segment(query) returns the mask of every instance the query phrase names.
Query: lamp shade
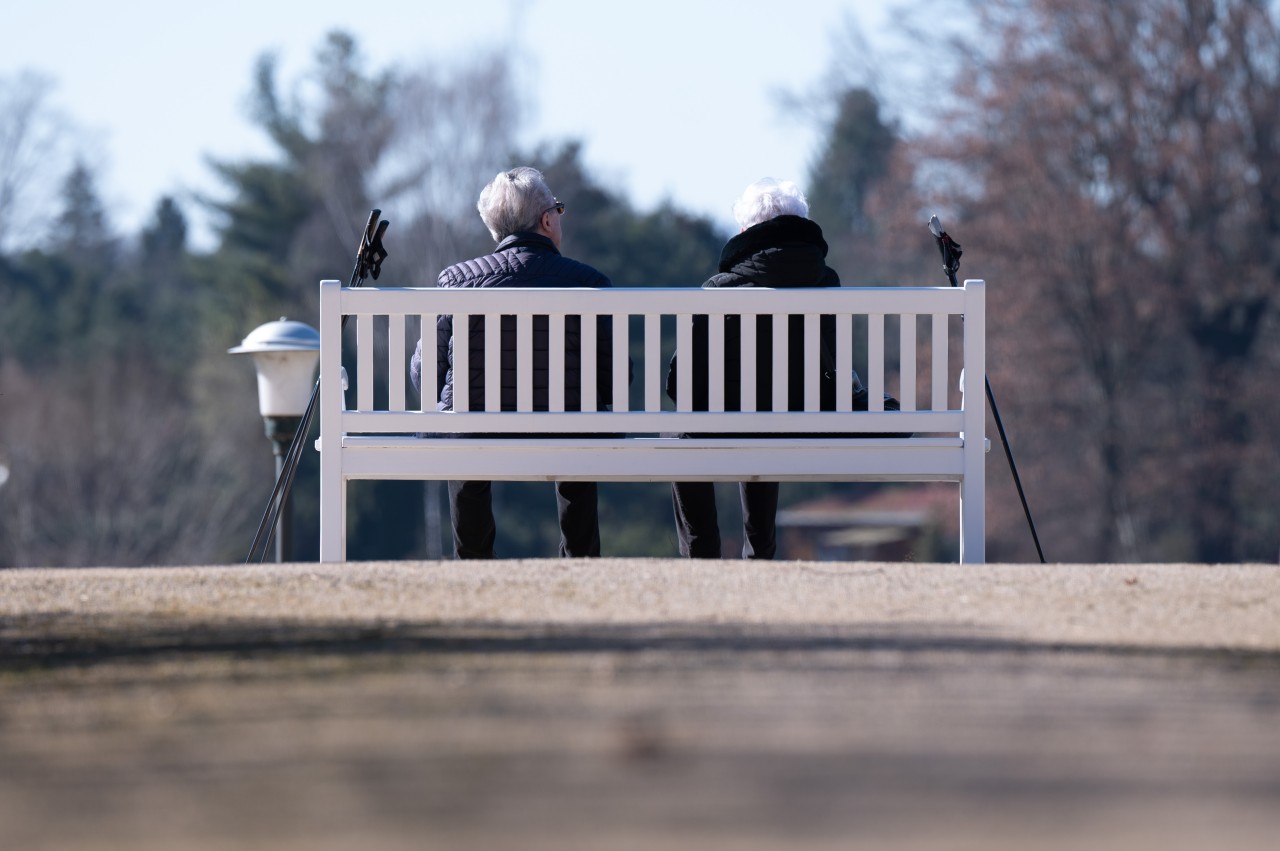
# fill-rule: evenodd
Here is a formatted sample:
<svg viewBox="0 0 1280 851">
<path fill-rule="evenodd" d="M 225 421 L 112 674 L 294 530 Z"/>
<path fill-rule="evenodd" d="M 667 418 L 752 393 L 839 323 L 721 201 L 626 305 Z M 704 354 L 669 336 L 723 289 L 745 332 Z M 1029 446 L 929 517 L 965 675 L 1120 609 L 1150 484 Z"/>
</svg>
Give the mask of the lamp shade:
<svg viewBox="0 0 1280 851">
<path fill-rule="evenodd" d="M 319 334 L 314 328 L 301 322 L 283 318 L 261 325 L 244 338 L 241 344 L 228 350 L 232 354 L 249 354 L 253 356 L 257 373 L 260 414 L 264 417 L 300 417 L 305 413 L 314 385 L 314 378 L 319 356 Z"/>
</svg>

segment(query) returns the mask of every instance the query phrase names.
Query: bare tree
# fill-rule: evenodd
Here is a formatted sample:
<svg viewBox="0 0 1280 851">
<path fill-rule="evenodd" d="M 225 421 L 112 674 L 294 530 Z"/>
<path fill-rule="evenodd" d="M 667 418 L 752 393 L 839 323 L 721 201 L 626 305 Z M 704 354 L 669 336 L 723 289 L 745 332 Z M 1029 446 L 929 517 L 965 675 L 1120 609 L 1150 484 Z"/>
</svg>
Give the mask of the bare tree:
<svg viewBox="0 0 1280 851">
<path fill-rule="evenodd" d="M 1223 560 L 1275 555 L 1275 517 L 1247 529 L 1239 523 L 1256 501 L 1274 505 L 1276 487 L 1243 475 L 1243 459 L 1275 455 L 1263 439 L 1267 404 L 1247 393 L 1256 372 L 1276 357 L 1275 344 L 1263 331 L 1275 320 L 1275 281 L 1280 278 L 1280 27 L 1275 8 L 1260 0 L 1138 0 L 1117 5 L 1075 0 L 995 0 L 969 4 L 980 38 L 960 43 L 962 65 L 945 128 L 930 139 L 929 153 L 950 163 L 952 197 L 962 197 L 969 239 L 988 255 L 1004 284 L 993 292 L 993 373 L 1020 390 L 1021 415 L 1038 431 L 1036 468 L 1051 481 L 1060 539 L 1073 557 Z"/>
<path fill-rule="evenodd" d="M 524 114 L 506 57 L 496 52 L 448 69 L 428 62 L 403 75 L 392 101 L 396 123 L 385 158 L 375 175 L 376 192 L 399 222 L 395 236 L 400 268 L 407 268 L 418 285 L 430 285 L 440 269 L 481 248 L 489 239 L 474 208 L 481 187 L 501 168 L 509 167 Z"/>
<path fill-rule="evenodd" d="M 248 437 L 224 421 L 219 427 L 220 440 L 200 433 L 190 415 L 186 393 L 162 380 L 148 363 L 125 359 L 104 359 L 88 371 L 59 370 L 54 374 L 29 372 L 12 360 L 0 363 L 6 405 L 0 408 L 0 450 L 7 458 L 11 478 L 0 493 L 0 565 L 43 566 L 137 565 L 226 561 L 228 534 L 248 526 L 244 502 L 231 482 L 244 459 L 243 446 L 262 444 L 263 465 L 270 471 L 270 453 L 260 435 Z M 233 438 L 240 458 L 228 457 Z"/>
<path fill-rule="evenodd" d="M 39 188 L 55 185 L 65 166 L 64 144 L 69 134 L 69 125 L 50 104 L 53 81 L 33 72 L 23 72 L 11 77 L 0 77 L 0 253 L 28 244 L 43 234 L 47 216 L 55 205 L 55 195 L 48 193 L 42 195 Z"/>
</svg>

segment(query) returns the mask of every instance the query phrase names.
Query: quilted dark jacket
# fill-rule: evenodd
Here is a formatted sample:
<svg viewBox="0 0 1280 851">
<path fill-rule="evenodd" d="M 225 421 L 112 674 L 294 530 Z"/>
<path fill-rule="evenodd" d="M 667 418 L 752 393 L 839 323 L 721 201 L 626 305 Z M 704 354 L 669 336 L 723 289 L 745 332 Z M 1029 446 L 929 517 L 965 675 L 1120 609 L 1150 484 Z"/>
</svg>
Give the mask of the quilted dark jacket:
<svg viewBox="0 0 1280 851">
<path fill-rule="evenodd" d="M 703 284 L 704 288 L 738 287 L 805 288 L 841 286 L 838 274 L 824 263 L 828 248 L 818 224 L 806 218 L 786 214 L 756 225 L 729 239 L 722 252 L 718 273 Z M 724 333 L 724 356 L 725 410 L 740 410 L 741 390 L 741 334 L 739 317 L 726 317 Z M 785 410 L 803 410 L 804 384 L 804 339 L 803 316 L 793 316 L 788 321 L 788 398 Z M 772 316 L 757 317 L 756 410 L 772 410 Z M 708 410 L 708 341 L 706 316 L 694 317 L 691 375 L 693 379 L 693 410 Z M 820 322 L 822 410 L 835 409 L 835 382 L 830 370 L 834 364 L 835 327 L 833 317 L 823 316 Z M 677 388 L 677 354 L 671 358 L 665 387 L 674 402 Z"/>
<path fill-rule="evenodd" d="M 530 288 L 611 287 L 610 280 L 594 268 L 561 255 L 550 239 L 539 234 L 520 232 L 503 239 L 493 254 L 456 264 L 442 271 L 438 279 L 439 287 L 515 287 Z M 453 316 L 443 315 L 436 320 L 438 410 L 453 410 Z M 568 317 L 565 324 L 565 409 L 570 411 L 581 410 L 580 318 Z M 534 410 L 549 409 L 549 331 L 547 317 L 536 317 L 533 326 Z M 514 317 L 503 317 L 501 324 L 501 409 L 507 411 L 516 410 L 516 327 Z M 469 403 L 472 410 L 484 410 L 485 393 L 483 321 L 479 316 L 471 318 Z M 597 331 L 597 403 L 602 407 L 612 402 L 612 329 L 610 318 L 599 317 Z M 410 379 L 421 393 L 421 339 L 410 364 Z"/>
</svg>

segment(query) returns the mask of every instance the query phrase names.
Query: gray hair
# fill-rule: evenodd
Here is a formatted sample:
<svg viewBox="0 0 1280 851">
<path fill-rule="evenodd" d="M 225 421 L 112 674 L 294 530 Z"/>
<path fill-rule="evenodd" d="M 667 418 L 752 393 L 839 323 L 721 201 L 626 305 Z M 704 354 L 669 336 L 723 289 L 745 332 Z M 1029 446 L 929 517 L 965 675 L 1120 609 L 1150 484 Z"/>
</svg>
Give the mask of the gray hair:
<svg viewBox="0 0 1280 851">
<path fill-rule="evenodd" d="M 808 202 L 798 186 L 792 181 L 779 181 L 766 177 L 753 183 L 746 188 L 739 199 L 733 204 L 733 216 L 743 230 L 782 215 L 794 215 L 807 218 L 809 210 Z"/>
<path fill-rule="evenodd" d="M 477 207 L 483 221 L 496 243 L 515 232 L 536 230 L 542 213 L 556 203 L 554 195 L 546 185 L 542 173 L 531 167 L 523 166 L 499 173 L 481 192 Z"/>
</svg>

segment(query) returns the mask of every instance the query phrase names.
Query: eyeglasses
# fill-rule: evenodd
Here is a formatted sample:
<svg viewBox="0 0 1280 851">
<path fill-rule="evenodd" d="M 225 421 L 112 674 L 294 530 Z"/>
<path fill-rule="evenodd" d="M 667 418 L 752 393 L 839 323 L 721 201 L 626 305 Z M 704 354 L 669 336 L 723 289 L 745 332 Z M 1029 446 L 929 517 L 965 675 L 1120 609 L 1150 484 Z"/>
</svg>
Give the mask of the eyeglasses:
<svg viewBox="0 0 1280 851">
<path fill-rule="evenodd" d="M 540 216 L 545 214 L 553 210 L 557 212 L 558 214 L 563 215 L 565 211 L 565 204 L 557 199 L 552 199 L 556 201 L 553 206 L 547 208 L 540 213 Z"/>
</svg>

